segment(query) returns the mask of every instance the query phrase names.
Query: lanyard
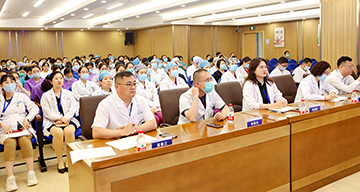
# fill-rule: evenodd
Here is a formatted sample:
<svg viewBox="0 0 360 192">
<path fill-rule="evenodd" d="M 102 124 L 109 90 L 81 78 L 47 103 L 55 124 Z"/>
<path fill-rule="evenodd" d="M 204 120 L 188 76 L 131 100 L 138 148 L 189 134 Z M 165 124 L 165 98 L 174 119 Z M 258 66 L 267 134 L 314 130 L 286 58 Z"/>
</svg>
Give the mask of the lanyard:
<svg viewBox="0 0 360 192">
<path fill-rule="evenodd" d="M 5 99 L 3 108 L 1 116 L 2 117 L 4 113 L 10 104 L 13 98 L 14 97 L 11 98 L 7 105 L 6 104 L 6 97 L 4 94 L 4 97 Z"/>
<path fill-rule="evenodd" d="M 57 103 L 58 110 L 60 113 L 61 101 L 61 97 L 62 93 L 60 93 L 60 96 L 59 103 Z"/>
<path fill-rule="evenodd" d="M 266 93 L 267 91 L 266 92 L 263 86 L 262 88 L 263 92 L 266 98 L 268 103 L 270 103 L 270 100 L 268 94 Z M 265 82 L 264 81 L 264 83 L 265 83 Z"/>
<path fill-rule="evenodd" d="M 132 102 L 130 107 L 129 118 L 131 115 L 133 104 Z"/>
</svg>

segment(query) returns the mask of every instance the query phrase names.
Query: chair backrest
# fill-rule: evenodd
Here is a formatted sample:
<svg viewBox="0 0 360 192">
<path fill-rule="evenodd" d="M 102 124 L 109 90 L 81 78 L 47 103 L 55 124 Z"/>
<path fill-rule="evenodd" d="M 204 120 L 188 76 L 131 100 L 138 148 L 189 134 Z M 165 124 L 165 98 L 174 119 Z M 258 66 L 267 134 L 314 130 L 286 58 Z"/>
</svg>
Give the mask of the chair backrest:
<svg viewBox="0 0 360 192">
<path fill-rule="evenodd" d="M 100 95 L 98 96 L 93 96 L 85 97 L 81 97 L 79 103 L 80 101 L 80 115 L 82 130 L 82 135 L 88 139 L 92 139 L 92 130 L 91 125 L 93 124 L 93 120 L 94 120 L 97 107 L 101 100 L 102 100 L 108 96 L 109 95 Z"/>
<path fill-rule="evenodd" d="M 179 115 L 179 99 L 181 95 L 182 94 L 188 90 L 190 88 L 182 88 L 178 89 L 172 89 L 161 91 L 159 93 L 159 97 L 164 123 L 166 123 L 172 125 L 176 125 L 178 121 Z"/>
<path fill-rule="evenodd" d="M 276 65 L 277 67 L 278 61 L 276 58 L 274 58 L 270 60 L 269 63 L 269 71 L 273 71 L 271 70 L 275 69 Z"/>
<path fill-rule="evenodd" d="M 312 62 L 312 64 L 311 68 L 317 63 L 318 63 L 316 60 Z"/>
<path fill-rule="evenodd" d="M 289 62 L 287 69 L 290 71 L 296 70 L 295 69 L 299 66 L 294 63 L 290 64 Z"/>
<path fill-rule="evenodd" d="M 357 73 L 357 77 L 359 77 L 360 75 L 360 65 L 358 65 L 360 64 L 356 65 Z M 355 79 L 356 79 L 356 78 L 355 77 Z"/>
<path fill-rule="evenodd" d="M 303 62 L 303 60 L 300 60 L 299 64 L 301 65 Z"/>
<path fill-rule="evenodd" d="M 236 81 L 232 81 L 230 82 L 226 82 L 218 84 L 215 85 L 215 90 L 228 106 L 229 102 L 230 103 L 232 104 L 235 112 L 239 112 L 242 111 L 242 102 L 243 96 L 242 91 L 242 87 L 240 83 Z"/>
<path fill-rule="evenodd" d="M 284 98 L 287 99 L 288 103 L 292 103 L 294 102 L 297 91 L 297 88 L 292 76 L 290 75 L 283 75 L 279 76 L 276 76 L 272 77 L 272 78 L 276 84 L 276 85 L 280 91 L 281 92 L 282 92 Z"/>
</svg>

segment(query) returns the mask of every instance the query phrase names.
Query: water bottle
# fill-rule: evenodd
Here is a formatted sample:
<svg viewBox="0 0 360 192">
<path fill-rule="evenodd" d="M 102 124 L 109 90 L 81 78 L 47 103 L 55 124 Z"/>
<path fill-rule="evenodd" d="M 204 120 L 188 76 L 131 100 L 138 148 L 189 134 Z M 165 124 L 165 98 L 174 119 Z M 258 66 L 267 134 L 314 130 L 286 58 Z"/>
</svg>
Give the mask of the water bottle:
<svg viewBox="0 0 360 192">
<path fill-rule="evenodd" d="M 137 149 L 138 153 L 140 151 L 145 151 L 146 149 L 146 140 L 143 133 L 143 130 L 139 130 L 138 133 L 139 133 L 137 139 Z"/>
<path fill-rule="evenodd" d="M 307 109 L 306 108 L 305 100 L 303 99 L 301 99 L 301 101 L 299 105 L 299 113 L 302 114 L 306 114 Z"/>
<path fill-rule="evenodd" d="M 352 94 L 351 95 L 351 103 L 357 103 L 358 101 L 358 97 L 356 91 L 357 90 L 353 90 Z"/>
<path fill-rule="evenodd" d="M 234 110 L 231 103 L 230 105 L 229 103 L 228 121 L 229 125 L 231 123 L 233 123 L 234 119 Z"/>
</svg>

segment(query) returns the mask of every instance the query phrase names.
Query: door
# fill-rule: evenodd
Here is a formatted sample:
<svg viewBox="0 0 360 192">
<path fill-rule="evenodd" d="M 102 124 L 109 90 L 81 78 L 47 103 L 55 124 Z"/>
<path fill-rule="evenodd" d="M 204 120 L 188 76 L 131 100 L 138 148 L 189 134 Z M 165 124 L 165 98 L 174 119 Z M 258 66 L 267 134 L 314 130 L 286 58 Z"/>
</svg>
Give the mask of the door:
<svg viewBox="0 0 360 192">
<path fill-rule="evenodd" d="M 256 33 L 246 33 L 244 36 L 243 54 L 243 57 L 248 56 L 251 58 L 255 58 L 257 55 L 257 37 Z"/>
</svg>

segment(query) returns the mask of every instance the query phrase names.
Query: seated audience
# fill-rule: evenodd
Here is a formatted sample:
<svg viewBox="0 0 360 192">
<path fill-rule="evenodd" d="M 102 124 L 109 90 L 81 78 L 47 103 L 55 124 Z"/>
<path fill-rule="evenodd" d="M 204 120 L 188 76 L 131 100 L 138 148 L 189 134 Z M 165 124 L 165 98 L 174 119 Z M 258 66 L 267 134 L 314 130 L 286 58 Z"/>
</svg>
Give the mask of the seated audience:
<svg viewBox="0 0 360 192">
<path fill-rule="evenodd" d="M 270 77 L 278 76 L 283 75 L 291 75 L 291 73 L 287 70 L 286 69 L 288 65 L 288 60 L 284 57 L 280 57 L 278 61 L 278 64 L 276 68 L 270 73 Z"/>
</svg>

